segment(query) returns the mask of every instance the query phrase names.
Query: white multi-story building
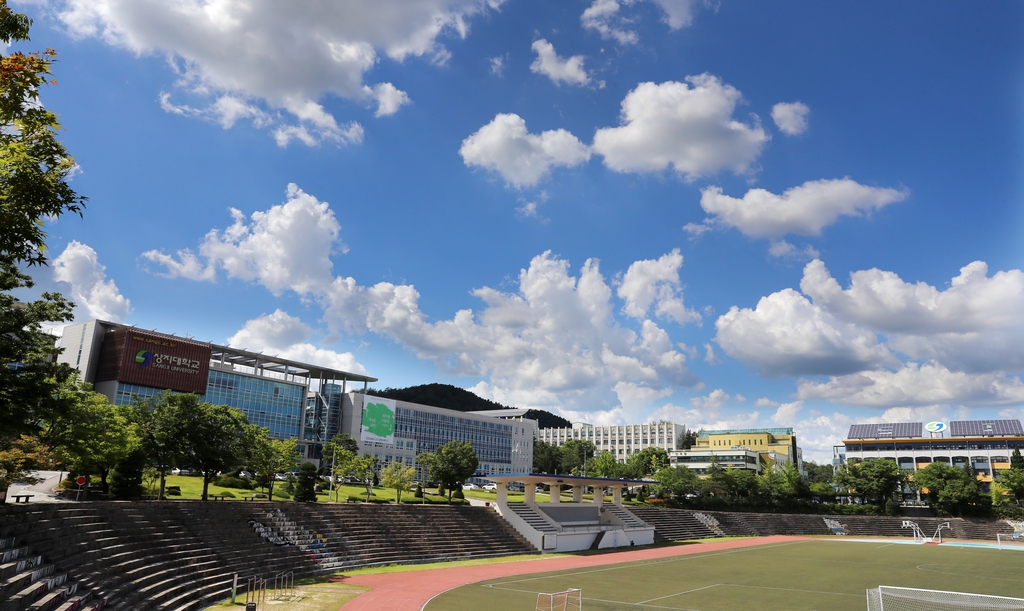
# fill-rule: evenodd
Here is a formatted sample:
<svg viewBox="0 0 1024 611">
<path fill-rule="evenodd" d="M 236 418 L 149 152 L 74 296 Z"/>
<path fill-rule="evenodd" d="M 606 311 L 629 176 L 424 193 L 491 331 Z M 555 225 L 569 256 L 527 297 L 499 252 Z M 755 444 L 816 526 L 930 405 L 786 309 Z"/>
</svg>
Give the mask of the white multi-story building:
<svg viewBox="0 0 1024 611">
<path fill-rule="evenodd" d="M 538 430 L 538 439 L 553 445 L 560 446 L 573 439 L 594 443 L 597 455 L 606 450 L 613 453 L 620 462 L 626 462 L 630 456 L 648 447 L 658 447 L 670 452 L 675 449 L 678 436 L 686 429 L 683 425 L 663 421 L 655 423 L 613 426 L 596 426 L 584 423 L 574 423 L 571 428 L 547 428 Z"/>
</svg>

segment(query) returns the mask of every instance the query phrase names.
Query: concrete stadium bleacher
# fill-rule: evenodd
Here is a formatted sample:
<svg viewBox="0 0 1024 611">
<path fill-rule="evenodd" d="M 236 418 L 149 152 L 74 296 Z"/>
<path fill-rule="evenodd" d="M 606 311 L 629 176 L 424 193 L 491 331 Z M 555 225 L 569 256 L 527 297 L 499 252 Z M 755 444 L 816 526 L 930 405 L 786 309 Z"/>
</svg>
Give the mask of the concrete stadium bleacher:
<svg viewBox="0 0 1024 611">
<path fill-rule="evenodd" d="M 103 502 L 0 506 L 0 611 L 98 611 L 105 608 L 115 611 L 192 611 L 229 596 L 232 579 L 237 573 L 242 584 L 251 576 L 270 578 L 285 571 L 301 577 L 333 572 L 339 568 L 536 552 L 534 548 L 510 528 L 492 509 L 479 507 L 414 506 L 253 502 L 168 501 L 164 502 Z"/>
<path fill-rule="evenodd" d="M 923 517 L 905 518 L 901 517 L 850 515 L 788 514 L 740 512 L 700 511 L 705 515 L 714 517 L 723 533 L 728 536 L 811 535 L 834 535 L 823 518 L 833 518 L 845 526 L 848 535 L 875 537 L 912 537 L 912 531 L 901 527 L 905 519 L 916 522 L 927 536 L 932 536 L 940 524 L 949 523 L 950 529 L 941 531 L 944 538 L 995 540 L 997 533 L 1010 534 L 1014 529 L 1004 521 L 991 519 L 974 519 Z M 710 529 L 695 518 L 692 510 L 649 507 L 630 507 L 631 511 L 646 522 L 656 526 L 656 541 L 700 539 L 716 536 Z"/>
</svg>

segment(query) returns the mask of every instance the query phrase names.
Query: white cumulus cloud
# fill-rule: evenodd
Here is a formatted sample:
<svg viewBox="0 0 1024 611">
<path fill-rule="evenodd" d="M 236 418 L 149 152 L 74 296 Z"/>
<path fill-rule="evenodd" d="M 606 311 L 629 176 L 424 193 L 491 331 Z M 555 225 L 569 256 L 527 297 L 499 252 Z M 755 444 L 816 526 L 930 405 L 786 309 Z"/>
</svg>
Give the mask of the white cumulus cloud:
<svg viewBox="0 0 1024 611">
<path fill-rule="evenodd" d="M 581 15 L 581 22 L 584 28 L 595 31 L 603 38 L 614 40 L 620 44 L 632 44 L 639 41 L 639 36 L 633 28 L 636 19 L 622 15 L 621 7 L 637 4 L 637 0 L 595 0 Z M 678 30 L 692 24 L 698 0 L 652 0 L 663 13 L 663 20 L 671 30 Z"/>
<path fill-rule="evenodd" d="M 397 62 L 411 56 L 426 56 L 442 60 L 450 54 L 437 40 L 446 32 L 465 38 L 470 18 L 501 4 L 501 0 L 380 0 L 368 3 L 337 2 L 287 3 L 264 0 L 241 2 L 234 0 L 49 0 L 48 4 L 75 38 L 95 38 L 138 55 L 167 55 L 178 76 L 176 85 L 184 95 L 203 101 L 229 96 L 249 108 L 244 117 L 275 124 L 274 137 L 282 146 L 295 139 L 314 145 L 320 142 L 357 142 L 358 123 L 339 123 L 320 106 L 321 98 L 335 96 L 362 104 L 377 101 L 377 116 L 389 115 L 409 99 L 389 82 L 366 87 L 363 79 L 380 60 L 380 53 Z M 212 107 L 186 114 L 223 118 L 221 124 L 231 124 L 230 116 Z M 169 103 L 165 108 L 186 108 Z"/>
<path fill-rule="evenodd" d="M 185 250 L 173 256 L 155 252 L 145 254 L 151 260 L 168 264 L 167 273 L 204 281 L 224 269 L 229 277 L 256 282 L 277 294 L 289 290 L 322 308 L 325 335 L 372 333 L 394 341 L 418 357 L 433 362 L 445 373 L 485 378 L 472 391 L 503 403 L 548 409 L 593 412 L 623 410 L 634 419 L 645 406 L 675 389 L 700 383 L 686 365 L 690 348 L 674 344 L 668 333 L 649 317 L 626 320 L 615 315 L 623 305 L 593 259 L 586 261 L 576 274 L 571 273 L 568 262 L 547 252 L 537 256 L 520 272 L 515 290 L 480 287 L 470 293 L 482 302 L 481 308 L 456 311 L 450 318 L 432 319 L 419 308 L 420 294 L 413 285 L 381 282 L 371 286 L 361 285 L 352 277 L 332 276 L 329 256 L 341 230 L 329 206 L 291 185 L 288 202 L 247 218 L 234 211 L 235 223 L 225 231 L 213 230 L 203 239 L 197 255 Z M 359 371 L 308 341 L 308 326 L 281 311 L 251 321 L 230 340 L 236 345 L 259 346 L 282 357 L 318 359 L 311 361 Z M 682 300 L 671 274 L 632 274 L 629 295 L 655 295 L 646 308 L 658 311 L 658 303 Z M 679 269 L 678 252 L 659 259 L 668 269 Z M 663 309 L 670 318 L 679 313 L 666 304 Z M 643 281 L 655 285 L 652 293 L 643 286 Z M 661 284 L 675 288 L 665 293 Z"/>
<path fill-rule="evenodd" d="M 801 380 L 798 385 L 798 398 L 826 400 L 844 404 L 877 407 L 904 406 L 918 406 L 936 404 L 1002 405 L 1024 402 L 1024 383 L 1018 378 L 1001 373 L 975 374 L 953 371 L 936 362 L 927 362 L 920 365 L 910 362 L 895 371 L 882 369 L 841 376 L 833 376 L 826 382 Z"/>
<path fill-rule="evenodd" d="M 810 110 L 808 106 L 799 102 L 793 103 L 779 103 L 773 106 L 771 114 L 773 120 L 778 128 L 785 134 L 791 136 L 799 135 L 807 131 L 808 125 L 807 120 Z"/>
<path fill-rule="evenodd" d="M 71 285 L 70 295 L 77 307 L 83 309 L 92 318 L 121 323 L 131 310 L 130 300 L 123 296 L 112 279 L 107 279 L 104 266 L 99 263 L 96 251 L 88 245 L 72 240 L 53 262 L 53 280 L 60 282 L 65 282 Z"/>
<path fill-rule="evenodd" d="M 581 54 L 565 58 L 558 56 L 552 44 L 543 38 L 533 42 L 532 47 L 537 56 L 530 68 L 532 72 L 546 76 L 556 84 L 566 83 L 579 86 L 584 86 L 590 83 L 590 77 L 583 67 L 584 58 Z"/>
<path fill-rule="evenodd" d="M 711 74 L 686 77 L 687 82 L 641 83 L 624 98 L 621 107 L 621 126 L 597 129 L 594 138 L 593 150 L 604 156 L 604 163 L 616 172 L 657 172 L 672 167 L 677 173 L 691 179 L 725 170 L 741 174 L 748 171 L 769 138 L 759 123 L 748 124 L 734 119 L 733 113 L 741 98 L 740 92 Z"/>
<path fill-rule="evenodd" d="M 732 227 L 751 237 L 778 238 L 788 234 L 811 236 L 819 234 L 824 227 L 833 223 L 842 216 L 864 216 L 889 204 L 904 200 L 909 194 L 907 190 L 871 187 L 860 184 L 848 178 L 843 179 L 810 181 L 777 195 L 761 188 L 750 189 L 741 199 L 723 194 L 721 187 L 713 186 L 702 190 L 701 207 L 711 216 L 710 221 Z"/>
<path fill-rule="evenodd" d="M 549 173 L 552 167 L 572 167 L 586 162 L 591 156 L 590 149 L 570 133 L 563 129 L 545 131 L 539 134 L 529 134 L 524 120 L 516 114 L 498 114 L 492 121 L 464 140 L 459 152 L 467 166 L 475 166 L 498 172 L 507 182 L 517 187 L 534 186 Z"/>
<path fill-rule="evenodd" d="M 198 251 L 205 263 L 192 251 L 185 249 L 172 256 L 155 250 L 142 253 L 146 259 L 165 266 L 168 277 L 183 277 L 195 280 L 213 280 L 219 267 L 224 269 L 230 277 L 259 282 L 276 295 L 289 288 L 303 295 L 333 282 L 331 256 L 341 228 L 327 202 L 322 202 L 290 183 L 287 189 L 287 201 L 264 212 L 254 212 L 249 219 L 238 209 L 230 209 L 234 223 L 225 231 L 211 230 L 202 241 Z"/>
<path fill-rule="evenodd" d="M 655 260 L 642 260 L 632 263 L 622 278 L 616 294 L 626 302 L 622 312 L 636 319 L 644 319 L 653 303 L 657 317 L 671 319 L 680 324 L 691 322 L 701 323 L 700 313 L 685 307 L 680 286 L 679 270 L 684 260 L 677 248 Z"/>
<path fill-rule="evenodd" d="M 269 355 L 359 374 L 367 374 L 366 370 L 355 358 L 353 354 L 348 352 L 342 353 L 316 346 L 309 342 L 313 330 L 295 317 L 279 309 L 272 313 L 247 321 L 239 331 L 227 340 L 228 345 L 240 349 L 264 353 Z"/>
<path fill-rule="evenodd" d="M 767 376 L 845 374 L 899 363 L 872 331 L 837 318 L 813 304 L 797 291 L 785 289 L 760 299 L 755 309 L 733 307 L 716 321 L 717 332 L 715 340 L 728 354 Z"/>
</svg>

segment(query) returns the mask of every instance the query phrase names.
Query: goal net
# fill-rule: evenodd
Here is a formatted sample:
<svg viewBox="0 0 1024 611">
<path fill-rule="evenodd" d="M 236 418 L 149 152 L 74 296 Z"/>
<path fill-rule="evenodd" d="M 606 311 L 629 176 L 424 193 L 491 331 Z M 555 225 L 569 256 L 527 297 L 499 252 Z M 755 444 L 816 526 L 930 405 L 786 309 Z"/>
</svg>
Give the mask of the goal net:
<svg viewBox="0 0 1024 611">
<path fill-rule="evenodd" d="M 581 611 L 582 607 L 582 589 L 570 589 L 565 591 L 551 594 L 539 593 L 537 600 L 536 611 Z"/>
<path fill-rule="evenodd" d="M 999 549 L 1010 549 L 1024 551 L 1024 536 L 1020 536 L 1015 532 L 1013 535 L 1000 533 L 997 533 L 997 545 Z"/>
<path fill-rule="evenodd" d="M 867 611 L 1024 611 L 1024 599 L 965 593 L 885 586 L 867 590 Z"/>
</svg>

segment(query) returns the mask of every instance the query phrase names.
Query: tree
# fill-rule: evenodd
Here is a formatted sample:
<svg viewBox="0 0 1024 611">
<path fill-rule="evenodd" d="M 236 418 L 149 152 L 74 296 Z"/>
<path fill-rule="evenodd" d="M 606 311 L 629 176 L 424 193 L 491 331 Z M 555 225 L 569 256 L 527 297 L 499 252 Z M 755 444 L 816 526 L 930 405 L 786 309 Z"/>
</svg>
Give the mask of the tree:
<svg viewBox="0 0 1024 611">
<path fill-rule="evenodd" d="M 595 448 L 594 444 L 588 441 L 572 439 L 567 441 L 560 449 L 560 456 L 559 465 L 561 474 L 570 474 L 581 475 L 585 472 L 589 460 L 594 454 Z"/>
<path fill-rule="evenodd" d="M 157 471 L 159 475 L 158 499 L 163 501 L 167 472 L 176 466 L 183 456 L 184 450 L 179 408 L 181 401 L 187 400 L 185 396 L 164 391 L 155 397 L 147 398 L 133 397 L 140 439 L 144 453 Z"/>
<path fill-rule="evenodd" d="M 246 439 L 245 439 L 247 463 L 258 475 L 266 476 L 268 495 L 272 499 L 276 473 L 292 471 L 298 463 L 297 439 L 293 438 L 280 440 L 273 440 L 269 438 L 269 429 L 250 424 L 246 428 Z"/>
<path fill-rule="evenodd" d="M 146 465 L 146 456 L 140 445 L 137 445 L 133 451 L 128 454 L 116 464 L 111 472 L 109 491 L 112 498 L 123 500 L 139 498 L 143 493 L 143 482 Z"/>
<path fill-rule="evenodd" d="M 73 369 L 54 360 L 60 351 L 54 344 L 53 337 L 43 332 L 41 323 L 71 321 L 73 305 L 57 293 L 43 293 L 40 300 L 22 304 L 11 291 L 33 287 L 32 279 L 18 269 L 20 265 L 46 265 L 44 222 L 67 213 L 80 213 L 86 200 L 71 189 L 66 181 L 76 165 L 56 136 L 60 125 L 54 113 L 40 104 L 39 89 L 49 82 L 56 52 L 49 48 L 41 53 L 11 53 L 0 57 L 0 229 L 0 361 L 0 451 L 11 450 L 21 434 L 37 434 L 43 422 L 68 407 L 57 397 L 59 387 L 72 378 Z M 6 44 L 29 40 L 30 18 L 12 11 L 5 0 L 0 0 L 0 39 Z"/>
<path fill-rule="evenodd" d="M 1019 448 L 1015 448 L 1010 458 L 1010 468 L 1016 470 L 1024 471 L 1024 459 Z"/>
<path fill-rule="evenodd" d="M 691 449 L 696 443 L 697 437 L 697 433 L 684 426 L 677 437 L 676 442 L 676 449 L 686 450 Z"/>
<path fill-rule="evenodd" d="M 935 507 L 941 508 L 954 515 L 961 516 L 970 506 L 978 504 L 981 500 L 980 487 L 972 469 L 954 467 L 941 462 L 933 462 L 923 469 L 917 471 L 914 477 L 914 482 L 919 489 L 926 490 L 930 503 Z"/>
<path fill-rule="evenodd" d="M 640 478 L 657 472 L 669 465 L 669 459 L 667 451 L 662 448 L 656 447 L 648 447 L 632 455 L 629 462 L 635 465 Z"/>
<path fill-rule="evenodd" d="M 820 483 L 830 484 L 833 476 L 833 466 L 826 464 L 820 465 L 812 461 L 804 461 L 804 468 L 808 475 L 807 480 L 809 484 Z"/>
<path fill-rule="evenodd" d="M 679 465 L 668 467 L 664 467 L 654 474 L 654 479 L 660 483 L 656 486 L 656 493 L 660 495 L 666 495 L 678 498 L 684 498 L 688 495 L 693 494 L 699 487 L 697 475 L 685 465 Z"/>
<path fill-rule="evenodd" d="M 350 452 L 354 455 L 358 455 L 360 450 L 357 440 L 348 434 L 343 433 L 334 436 L 322 446 L 322 454 L 323 460 L 329 460 L 335 450 L 345 450 Z"/>
<path fill-rule="evenodd" d="M 315 502 L 317 499 L 315 488 L 318 479 L 316 466 L 310 462 L 306 462 L 301 465 L 296 483 L 293 487 L 293 499 L 297 502 Z"/>
<path fill-rule="evenodd" d="M 99 475 L 103 492 L 109 492 L 108 475 L 115 465 L 124 459 L 141 445 L 135 418 L 135 410 L 130 406 L 111 404 L 106 396 L 92 391 L 90 384 L 79 382 L 75 379 L 75 383 L 64 385 L 59 391 L 60 397 L 66 399 L 70 409 L 50 422 L 43 438 L 49 443 L 55 455 L 73 472 L 80 475 Z"/>
<path fill-rule="evenodd" d="M 23 435 L 8 444 L 6 448 L 0 450 L 0 504 L 5 503 L 7 490 L 11 484 L 21 482 L 30 483 L 38 483 L 41 479 L 31 476 L 31 471 L 47 466 L 50 462 L 46 447 L 35 438 L 27 435 Z"/>
<path fill-rule="evenodd" d="M 199 401 L 199 396 L 192 394 L 179 394 L 178 406 L 179 432 L 182 438 L 183 463 L 201 472 L 203 476 L 203 488 L 202 499 L 207 501 L 209 484 L 219 471 L 225 470 L 238 464 L 245 456 L 244 442 L 247 422 L 244 415 L 240 410 L 226 406 Z"/>
<path fill-rule="evenodd" d="M 610 451 L 606 450 L 596 456 L 590 463 L 588 471 L 592 476 L 607 478 L 622 478 L 623 466 Z"/>
<path fill-rule="evenodd" d="M 411 466 L 405 466 L 402 462 L 394 461 L 385 466 L 381 472 L 381 483 L 383 487 L 395 490 L 397 499 L 397 503 L 401 503 L 401 497 L 402 493 L 411 490 L 411 484 L 415 477 L 416 469 Z"/>
<path fill-rule="evenodd" d="M 758 478 L 758 482 L 760 493 L 771 503 L 777 503 L 788 496 L 788 483 L 784 472 L 781 468 L 773 467 L 769 467 L 762 472 Z"/>
<path fill-rule="evenodd" d="M 879 459 L 857 463 L 848 463 L 839 470 L 834 479 L 835 483 L 845 487 L 852 493 L 863 498 L 867 503 L 880 504 L 893 497 L 906 481 L 906 476 L 894 460 Z"/>
<path fill-rule="evenodd" d="M 534 439 L 533 462 L 533 469 L 534 473 L 553 474 L 558 473 L 561 458 L 558 446 L 551 444 L 539 439 Z"/>
<path fill-rule="evenodd" d="M 790 462 L 786 466 L 784 473 L 786 481 L 787 494 L 793 498 L 806 498 L 810 496 L 810 490 L 807 481 L 805 481 L 795 463 Z"/>
<path fill-rule="evenodd" d="M 748 498 L 757 496 L 760 489 L 759 479 L 756 473 L 749 469 L 728 469 L 725 473 L 725 479 L 729 496 L 735 499 L 740 498 Z"/>
<path fill-rule="evenodd" d="M 430 479 L 439 483 L 448 491 L 448 501 L 451 502 L 454 487 L 460 487 L 465 480 L 475 474 L 478 464 L 478 459 L 470 443 L 466 442 L 451 441 L 441 446 L 433 453 L 424 452 L 417 456 L 417 461 L 427 467 Z"/>
<path fill-rule="evenodd" d="M 712 457 L 711 462 L 706 472 L 707 477 L 700 481 L 700 489 L 703 494 L 716 497 L 725 497 L 728 493 L 728 480 L 725 469 L 721 467 L 716 457 Z"/>
<path fill-rule="evenodd" d="M 999 483 L 1011 494 L 1018 505 L 1024 503 L 1024 469 L 1012 469 L 1001 472 L 999 476 Z"/>
<path fill-rule="evenodd" d="M 367 494 L 366 501 L 369 502 L 372 495 L 373 487 L 378 479 L 380 467 L 380 459 L 367 454 L 349 460 L 349 468 L 351 473 L 362 481 L 365 487 Z"/>
</svg>

